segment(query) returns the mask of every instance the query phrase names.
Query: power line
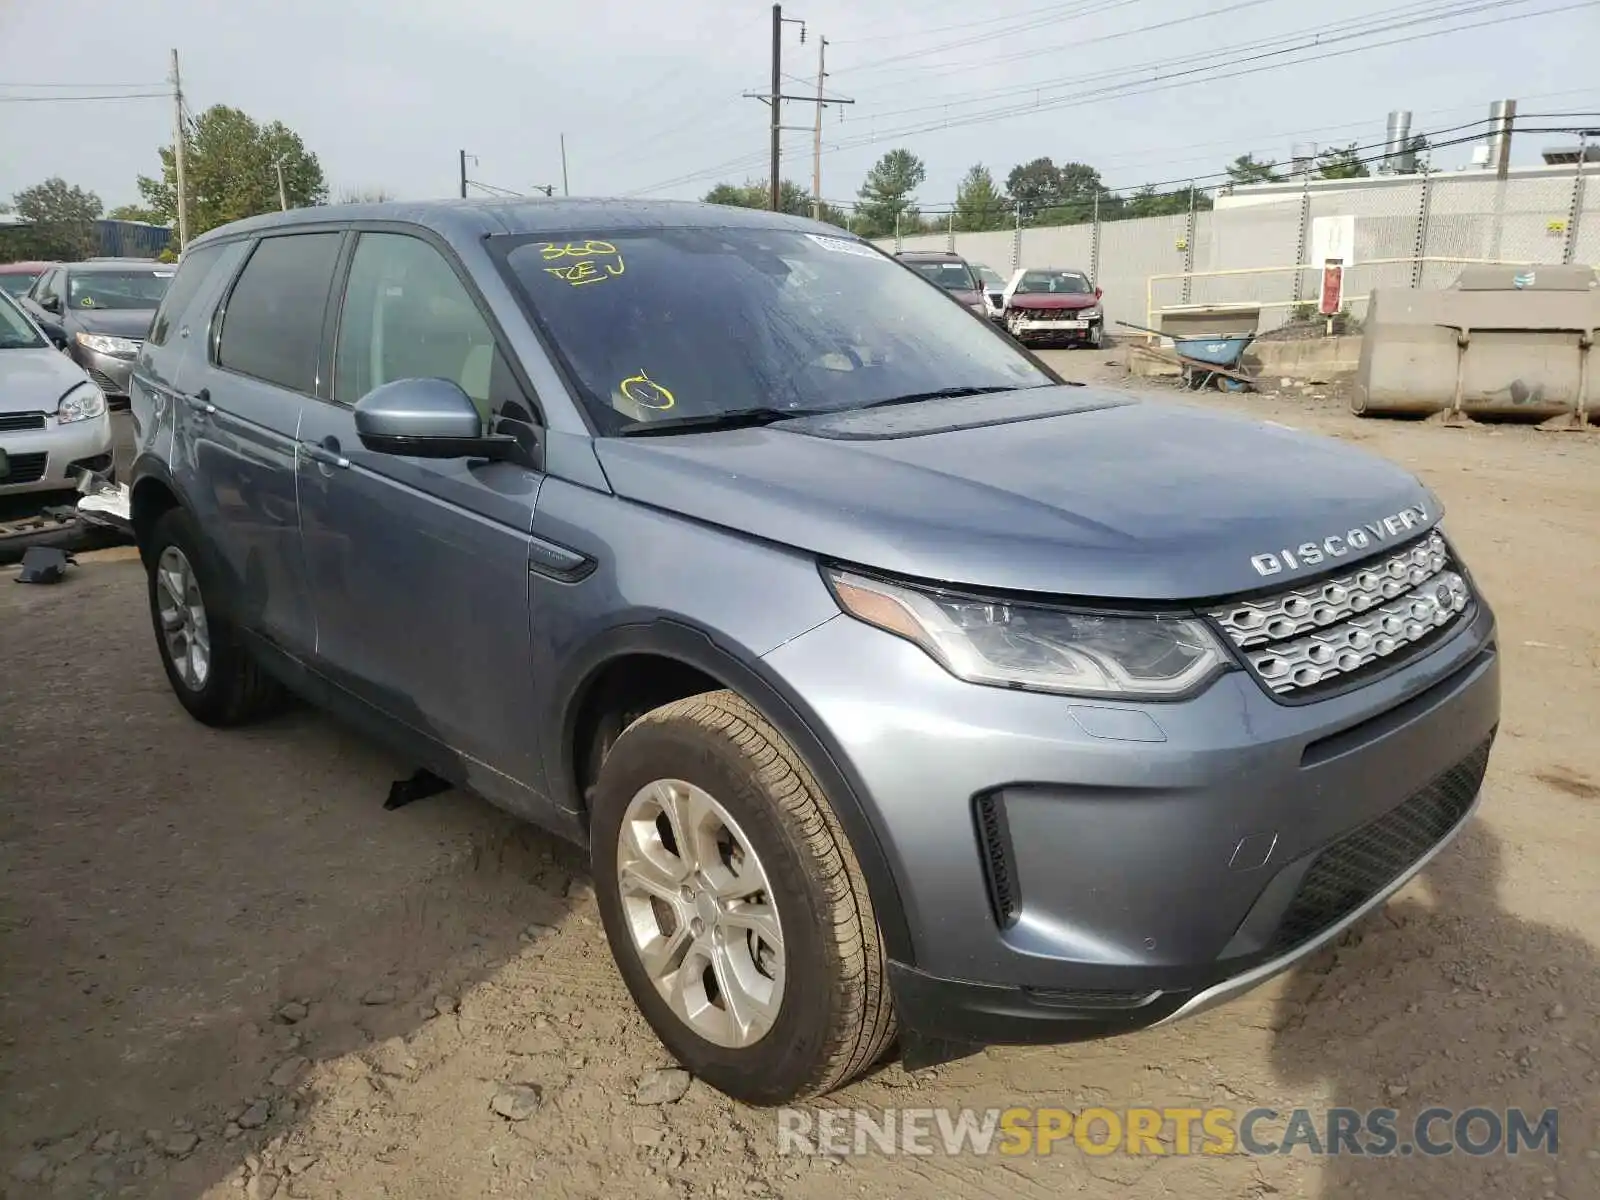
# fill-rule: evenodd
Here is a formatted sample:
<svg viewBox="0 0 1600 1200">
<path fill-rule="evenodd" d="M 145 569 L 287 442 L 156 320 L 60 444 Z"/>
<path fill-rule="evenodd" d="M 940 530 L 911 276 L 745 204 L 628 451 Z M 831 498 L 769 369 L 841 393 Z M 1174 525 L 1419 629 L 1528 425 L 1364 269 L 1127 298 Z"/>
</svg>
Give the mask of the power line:
<svg viewBox="0 0 1600 1200">
<path fill-rule="evenodd" d="M 139 89 L 153 88 L 163 86 L 160 81 L 142 81 L 119 83 L 110 82 L 76 83 L 48 82 L 42 83 L 8 82 L 0 82 L 0 88 L 36 89 L 94 89 L 98 88 Z"/>
<path fill-rule="evenodd" d="M 863 35 L 838 41 L 839 46 L 892 39 L 906 41 L 929 35 L 991 25 L 1014 20 L 1036 18 L 1042 15 L 1041 9 L 1030 12 L 1018 12 L 994 15 L 983 19 L 924 29 L 903 29 L 888 33 Z M 1072 0 L 1072 2 L 1058 6 L 1063 8 L 1080 7 L 1079 0 Z"/>
<path fill-rule="evenodd" d="M 85 101 L 110 101 L 153 98 L 170 99 L 170 92 L 135 92 L 69 96 L 0 96 L 0 103 L 67 103 Z"/>
<path fill-rule="evenodd" d="M 828 155 L 917 134 L 1001 121 L 1018 116 L 1111 99 L 1123 99 L 1215 80 L 1219 75 L 1197 78 L 1207 68 L 1201 67 L 1175 73 L 1182 78 L 1136 80 L 1059 97 L 1046 102 L 982 112 L 969 117 L 918 124 L 837 142 L 823 151 Z M 1388 40 L 1284 61 L 1259 63 L 1240 69 L 1234 61 L 1214 61 L 1208 68 L 1232 78 L 1341 57 L 1500 24 L 1513 20 L 1531 19 L 1595 6 L 1600 0 L 1583 0 L 1565 5 L 1422 32 Z M 632 194 L 680 186 L 749 164 L 752 156 L 748 155 L 636 190 Z M 1305 49 L 1299 46 L 1256 57 L 1271 58 Z M 1495 0 L 1496 4 L 1520 3 L 1526 0 Z"/>
</svg>

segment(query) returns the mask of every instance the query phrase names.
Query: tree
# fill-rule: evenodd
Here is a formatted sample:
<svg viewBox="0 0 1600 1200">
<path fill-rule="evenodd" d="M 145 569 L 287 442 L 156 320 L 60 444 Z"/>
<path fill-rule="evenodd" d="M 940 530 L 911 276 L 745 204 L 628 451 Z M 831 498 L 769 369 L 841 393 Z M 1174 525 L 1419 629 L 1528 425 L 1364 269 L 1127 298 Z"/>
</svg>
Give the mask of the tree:
<svg viewBox="0 0 1600 1200">
<path fill-rule="evenodd" d="M 1347 179 L 1368 177 L 1370 172 L 1365 162 L 1361 160 L 1356 142 L 1344 148 L 1331 148 L 1318 154 L 1317 159 L 1317 176 L 1322 179 Z"/>
<path fill-rule="evenodd" d="M 1189 211 L 1192 199 L 1195 211 L 1206 211 L 1214 208 L 1214 200 L 1199 188 L 1184 188 L 1169 192 L 1159 192 L 1151 185 L 1147 185 L 1121 203 L 1121 215 L 1130 218 L 1139 218 L 1153 216 L 1185 214 Z"/>
<path fill-rule="evenodd" d="M 1240 185 L 1281 181 L 1281 177 L 1276 170 L 1277 163 L 1274 159 L 1258 163 L 1250 152 L 1237 157 L 1225 168 L 1231 185 Z"/>
<path fill-rule="evenodd" d="M 106 219 L 110 220 L 140 222 L 141 223 L 163 225 L 167 223 L 161 216 L 152 209 L 137 205 L 122 205 L 109 211 L 106 215 Z"/>
<path fill-rule="evenodd" d="M 868 237 L 886 236 L 896 231 L 898 221 L 903 232 L 906 227 L 916 228 L 920 219 L 914 192 L 926 179 L 926 167 L 920 158 L 903 148 L 887 152 L 869 171 L 858 193 L 860 202 L 857 208 L 856 232 Z"/>
<path fill-rule="evenodd" d="M 342 189 L 337 198 L 337 203 L 344 204 L 354 204 L 381 203 L 391 201 L 397 198 L 395 194 L 381 187 L 372 188 L 350 188 Z"/>
<path fill-rule="evenodd" d="M 279 209 L 278 176 L 274 166 L 281 163 L 287 203 L 294 208 L 326 203 L 327 187 L 317 155 L 307 151 L 298 135 L 279 122 L 262 125 L 240 110 L 218 104 L 200 113 L 186 130 L 186 177 L 189 235 L 193 237 L 219 225 Z M 172 147 L 160 148 L 161 179 L 139 176 L 138 187 L 147 205 L 165 223 L 177 225 L 175 161 Z"/>
<path fill-rule="evenodd" d="M 704 202 L 744 208 L 767 210 L 770 203 L 769 184 L 764 180 L 748 180 L 743 184 L 719 183 L 702 198 Z M 812 201 L 810 193 L 793 180 L 784 180 L 780 185 L 780 211 L 792 215 L 810 217 L 812 210 Z M 848 216 L 842 210 L 825 202 L 821 206 L 821 220 L 843 228 L 847 226 Z"/>
<path fill-rule="evenodd" d="M 1063 193 L 1061 173 L 1050 158 L 1042 157 L 1014 167 L 1007 177 L 1007 190 L 1015 203 L 1020 208 L 1025 221 L 1059 204 Z"/>
<path fill-rule="evenodd" d="M 1066 163 L 1057 169 L 1058 194 L 1056 203 L 1039 215 L 1037 223 L 1053 225 L 1085 223 L 1093 220 L 1097 205 L 1104 209 L 1112 193 L 1105 186 L 1097 170 L 1084 163 Z"/>
<path fill-rule="evenodd" d="M 958 187 L 955 208 L 955 228 L 964 232 L 978 232 L 1000 228 L 1010 223 L 1009 204 L 997 186 L 989 169 L 978 163 L 968 170 Z"/>
<path fill-rule="evenodd" d="M 47 260 L 75 260 L 91 256 L 97 252 L 99 241 L 95 223 L 102 217 L 103 205 L 97 194 L 66 183 L 61 177 L 54 177 L 17 193 L 13 198 L 16 215 L 30 224 L 26 229 L 18 230 L 10 241 L 14 252 L 27 258 Z"/>
</svg>

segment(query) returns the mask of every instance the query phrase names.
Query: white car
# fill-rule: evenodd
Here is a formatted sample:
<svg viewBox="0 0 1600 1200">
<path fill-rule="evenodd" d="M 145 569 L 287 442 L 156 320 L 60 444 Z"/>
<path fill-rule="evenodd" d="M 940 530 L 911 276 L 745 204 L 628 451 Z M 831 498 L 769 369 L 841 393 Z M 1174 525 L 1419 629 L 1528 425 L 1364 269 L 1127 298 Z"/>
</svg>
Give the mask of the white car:
<svg viewBox="0 0 1600 1200">
<path fill-rule="evenodd" d="M 971 263 L 971 269 L 978 275 L 983 287 L 983 295 L 985 306 L 991 319 L 1000 323 L 1004 316 L 1004 292 L 1007 285 L 1005 280 L 997 271 L 983 264 Z"/>
<path fill-rule="evenodd" d="M 80 366 L 55 347 L 9 295 L 0 292 L 0 496 L 24 493 L 76 490 L 79 470 L 111 474 L 113 435 L 105 397 Z"/>
</svg>

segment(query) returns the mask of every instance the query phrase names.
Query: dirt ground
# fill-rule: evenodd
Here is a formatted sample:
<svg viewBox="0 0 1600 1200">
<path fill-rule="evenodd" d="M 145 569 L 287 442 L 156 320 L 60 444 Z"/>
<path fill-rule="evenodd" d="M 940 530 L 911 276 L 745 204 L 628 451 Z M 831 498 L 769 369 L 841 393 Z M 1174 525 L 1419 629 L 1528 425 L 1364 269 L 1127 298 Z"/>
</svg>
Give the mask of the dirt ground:
<svg viewBox="0 0 1600 1200">
<path fill-rule="evenodd" d="M 149 630 L 142 573 L 134 560 L 84 562 L 57 588 L 0 587 L 0 1197 L 273 1197 L 812 1197 L 1155 1196 L 1600 1197 L 1600 630 L 1600 437 L 1354 419 L 1321 387 L 1300 395 L 1203 399 L 1358 443 L 1418 471 L 1448 505 L 1447 522 L 1500 615 L 1505 715 L 1479 819 L 1422 877 L 1328 951 L 1255 993 L 1192 1021 L 1113 1041 L 1059 1048 L 998 1049 L 915 1076 L 892 1065 L 823 1102 L 826 1107 L 1272 1106 L 1559 1108 L 1559 1153 L 1487 1158 L 1093 1157 L 1069 1148 L 1044 1158 L 780 1155 L 773 1113 L 736 1106 L 699 1083 L 646 1075 L 671 1063 L 634 1011 L 610 962 L 580 854 L 456 793 L 385 813 L 380 802 L 406 767 L 309 710 L 243 732 L 217 733 L 189 721 L 169 693 Z M 1054 355 L 1070 375 L 1132 387 L 1104 353 Z"/>
</svg>

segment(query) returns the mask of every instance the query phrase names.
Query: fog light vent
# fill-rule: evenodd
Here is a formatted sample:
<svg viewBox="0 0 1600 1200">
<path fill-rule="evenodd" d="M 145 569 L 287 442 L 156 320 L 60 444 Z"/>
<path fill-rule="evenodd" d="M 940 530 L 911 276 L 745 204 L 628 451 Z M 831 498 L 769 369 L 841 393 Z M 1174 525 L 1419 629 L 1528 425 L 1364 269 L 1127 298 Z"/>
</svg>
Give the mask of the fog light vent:
<svg viewBox="0 0 1600 1200">
<path fill-rule="evenodd" d="M 1010 835 L 1002 801 L 997 795 L 988 794 L 977 798 L 975 805 L 976 826 L 981 849 L 986 882 L 995 918 L 1002 928 L 1012 925 L 1018 917 L 1020 906 Z"/>
</svg>

